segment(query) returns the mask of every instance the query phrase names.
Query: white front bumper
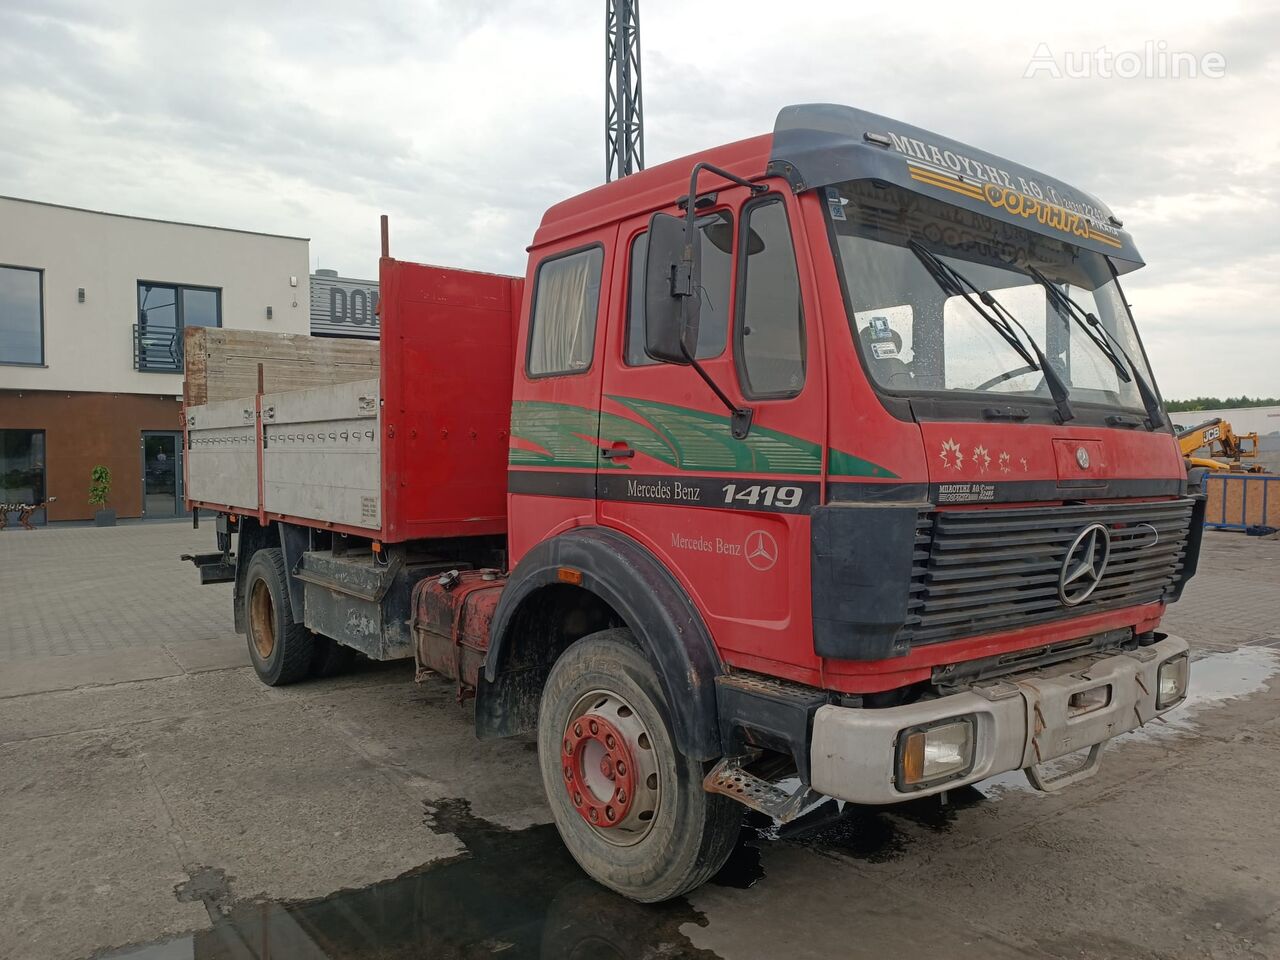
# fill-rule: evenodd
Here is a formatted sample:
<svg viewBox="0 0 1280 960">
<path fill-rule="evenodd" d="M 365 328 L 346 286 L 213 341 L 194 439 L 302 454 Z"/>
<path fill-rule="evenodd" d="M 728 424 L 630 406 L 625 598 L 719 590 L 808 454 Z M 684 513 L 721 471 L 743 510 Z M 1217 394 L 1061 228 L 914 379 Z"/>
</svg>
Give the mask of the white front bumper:
<svg viewBox="0 0 1280 960">
<path fill-rule="evenodd" d="M 815 713 L 810 751 L 813 789 L 825 795 L 860 804 L 893 803 L 954 788 L 1012 770 L 1024 769 L 1101 743 L 1142 725 L 1178 704 L 1156 711 L 1158 669 L 1162 663 L 1188 652 L 1187 642 L 1168 636 L 1154 644 L 1119 654 L 1086 656 L 1040 670 L 979 683 L 964 692 L 898 707 L 876 709 L 823 706 Z M 962 776 L 922 789 L 898 789 L 896 772 L 898 733 L 907 728 L 966 716 L 974 718 L 976 729 L 973 766 Z M 1069 705 L 1073 695 L 1105 686 L 1110 687 L 1107 705 L 1083 713 Z"/>
</svg>

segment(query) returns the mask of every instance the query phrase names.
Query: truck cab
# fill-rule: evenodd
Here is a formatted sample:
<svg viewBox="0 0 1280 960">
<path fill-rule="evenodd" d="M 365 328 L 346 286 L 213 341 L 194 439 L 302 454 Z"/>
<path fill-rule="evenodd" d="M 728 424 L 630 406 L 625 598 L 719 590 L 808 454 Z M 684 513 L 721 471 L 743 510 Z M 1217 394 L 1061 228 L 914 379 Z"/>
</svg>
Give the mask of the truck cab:
<svg viewBox="0 0 1280 960">
<path fill-rule="evenodd" d="M 773 132 L 660 165 L 552 206 L 534 236 L 524 282 L 405 265 L 384 253 L 379 426 L 383 511 L 365 532 L 311 516 L 241 512 L 239 556 L 220 555 L 253 649 L 256 575 L 310 632 L 381 657 L 411 649 L 421 670 L 449 675 L 475 702 L 480 737 L 536 731 L 546 796 L 565 844 L 593 878 L 637 900 L 664 900 L 705 881 L 729 856 L 743 804 L 787 821 L 819 795 L 864 804 L 898 803 L 1021 768 L 1036 787 L 1055 791 L 1096 772 L 1105 742 L 1172 709 L 1186 697 L 1188 645 L 1157 627 L 1196 569 L 1204 501 L 1180 454 L 1119 281 L 1143 262 L 1122 223 L 1097 199 L 1048 176 L 944 137 L 850 107 L 818 104 L 784 108 Z M 428 485 L 427 472 L 451 476 L 449 503 L 467 508 L 437 529 L 397 523 L 391 502 Z M 359 604 L 373 606 L 383 641 L 343 634 Z M 468 416 L 486 423 L 459 446 L 407 453 L 422 438 L 466 436 Z M 253 546 L 273 543 L 270 524 L 280 528 L 281 564 L 250 566 Z M 482 385 L 459 375 L 464 357 L 488 356 Z M 435 391 L 448 417 L 411 404 Z M 440 465 L 465 455 L 465 472 Z"/>
</svg>

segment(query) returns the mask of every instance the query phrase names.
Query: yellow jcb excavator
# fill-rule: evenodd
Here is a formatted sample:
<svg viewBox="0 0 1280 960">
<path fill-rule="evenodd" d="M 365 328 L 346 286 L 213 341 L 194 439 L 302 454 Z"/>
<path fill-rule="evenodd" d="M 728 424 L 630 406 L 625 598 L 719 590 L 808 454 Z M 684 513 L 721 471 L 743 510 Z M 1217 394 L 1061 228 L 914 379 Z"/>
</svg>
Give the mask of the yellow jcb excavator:
<svg viewBox="0 0 1280 960">
<path fill-rule="evenodd" d="M 1265 468 L 1259 465 L 1244 466 L 1241 459 L 1257 457 L 1258 433 L 1236 434 L 1229 422 L 1219 418 L 1214 418 L 1189 428 L 1175 427 L 1182 454 L 1192 466 L 1203 467 L 1216 472 L 1242 472 L 1259 473 L 1266 472 Z M 1203 448 L 1208 448 L 1209 457 L 1192 456 Z"/>
</svg>

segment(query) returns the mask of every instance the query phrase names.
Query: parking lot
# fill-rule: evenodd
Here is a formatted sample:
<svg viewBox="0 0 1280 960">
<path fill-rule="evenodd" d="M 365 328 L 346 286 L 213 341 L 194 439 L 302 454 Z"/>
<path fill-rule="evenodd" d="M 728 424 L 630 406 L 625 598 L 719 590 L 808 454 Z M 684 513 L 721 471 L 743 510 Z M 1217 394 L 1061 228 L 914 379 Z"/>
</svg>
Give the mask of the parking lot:
<svg viewBox="0 0 1280 960">
<path fill-rule="evenodd" d="M 1192 696 L 1171 722 L 1112 744 L 1098 777 L 1060 795 L 1036 795 L 1015 776 L 891 809 L 821 807 L 781 832 L 753 819 L 723 874 L 687 898 L 656 907 L 630 905 L 588 882 L 561 848 L 544 803 L 531 741 L 475 742 L 468 709 L 442 680 L 415 685 L 411 663 L 370 665 L 342 678 L 271 690 L 258 682 L 231 624 L 230 585 L 202 587 L 178 554 L 211 548 L 212 531 L 164 523 L 0 532 L 0 956 L 33 960 L 80 957 L 721 957 L 1280 957 L 1280 596 L 1280 542 L 1207 532 L 1200 574 L 1165 624 L 1194 645 Z"/>
</svg>

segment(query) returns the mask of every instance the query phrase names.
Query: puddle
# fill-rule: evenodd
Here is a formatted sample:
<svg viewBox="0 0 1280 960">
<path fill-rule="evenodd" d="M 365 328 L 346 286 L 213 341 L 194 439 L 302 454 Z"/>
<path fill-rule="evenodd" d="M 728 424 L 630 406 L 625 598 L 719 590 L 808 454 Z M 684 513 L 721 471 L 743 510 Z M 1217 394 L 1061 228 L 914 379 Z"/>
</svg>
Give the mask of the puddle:
<svg viewBox="0 0 1280 960">
<path fill-rule="evenodd" d="M 684 924 L 707 925 L 707 919 L 682 898 L 660 905 L 637 905 L 589 881 L 568 854 L 552 824 L 511 831 L 473 816 L 466 800 L 446 800 L 425 805 L 427 828 L 457 836 L 467 849 L 460 857 L 434 863 L 390 880 L 308 901 L 255 901 L 234 899 L 234 879 L 213 868 L 201 868 L 175 891 L 180 900 L 204 902 L 212 922 L 211 929 L 169 940 L 94 953 L 95 960 L 361 960 L 419 957 L 446 960 L 487 957 L 595 960 L 719 960 L 716 954 L 694 947 L 679 930 Z M 886 808 L 859 807 L 828 800 L 816 804 L 787 826 L 748 810 L 740 842 L 711 885 L 747 890 L 765 877 L 760 857 L 770 844 L 786 842 L 816 849 L 833 849 L 862 860 L 882 862 L 906 855 L 913 823 L 933 831 L 947 830 L 960 810 L 983 799 L 975 790 L 965 788 L 949 793 L 946 803 L 934 796 Z"/>
<path fill-rule="evenodd" d="M 715 954 L 695 948 L 679 930 L 683 924 L 707 925 L 706 919 L 683 898 L 660 905 L 637 905 L 589 881 L 568 855 L 551 824 L 513 831 L 474 817 L 466 800 L 444 800 L 425 806 L 428 829 L 457 836 L 466 849 L 460 857 L 431 864 L 390 880 L 306 901 L 250 901 L 234 899 L 234 881 L 215 868 L 201 868 L 175 892 L 182 899 L 203 901 L 212 921 L 211 929 L 165 941 L 96 953 L 101 960 L 260 960 L 286 957 L 301 960 L 368 960 L 372 958 L 428 957 L 444 960 L 486 957 L 627 960 L 634 958 L 716 958 Z M 712 884 L 745 890 L 763 880 L 762 852 L 779 842 L 839 853 L 874 864 L 905 858 L 922 831 L 948 831 L 964 809 L 994 800 L 1010 790 L 1030 791 L 1022 772 L 1010 772 L 975 785 L 889 807 L 862 807 L 830 800 L 819 801 L 786 826 L 758 814 L 746 813 L 742 840 Z M 1210 655 L 1193 663 L 1190 697 L 1169 722 L 1126 735 L 1130 737 L 1165 737 L 1196 730 L 1197 715 L 1207 707 L 1261 691 L 1280 673 L 1280 649 L 1243 646 L 1234 652 Z"/>
<path fill-rule="evenodd" d="M 1273 677 L 1280 673 L 1280 649 L 1255 646 L 1242 646 L 1231 652 L 1211 654 L 1192 661 L 1188 695 L 1184 703 L 1173 711 L 1163 723 L 1157 721 L 1122 736 L 1120 741 L 1130 738 L 1156 740 L 1198 730 L 1197 715 L 1207 708 L 1232 700 L 1248 696 L 1268 688 Z"/>
<path fill-rule="evenodd" d="M 811 808 L 795 820 L 785 825 L 771 824 L 761 832 L 761 836 L 791 842 L 817 850 L 833 850 L 854 858 L 872 863 L 890 862 L 905 857 L 916 833 L 910 826 L 922 827 L 932 832 L 942 832 L 951 828 L 960 811 L 984 801 L 984 797 L 972 787 L 962 787 L 944 794 L 921 798 L 890 806 L 861 806 L 828 799 Z"/>
<path fill-rule="evenodd" d="M 706 920 L 683 899 L 657 905 L 636 905 L 588 880 L 565 850 L 553 825 L 543 825 L 512 831 L 473 817 L 466 801 L 448 800 L 427 806 L 427 824 L 432 830 L 456 834 L 466 847 L 465 854 L 386 881 L 313 900 L 268 902 L 220 900 L 210 906 L 211 929 L 162 942 L 95 953 L 100 960 L 358 960 L 429 957 L 433 960 L 468 960 L 481 957 L 628 960 L 647 958 L 716 960 L 716 955 L 693 947 L 678 928 L 684 924 L 706 925 Z"/>
</svg>

